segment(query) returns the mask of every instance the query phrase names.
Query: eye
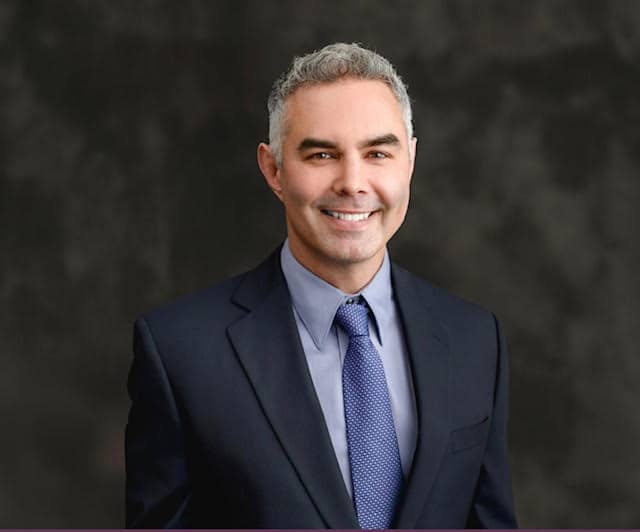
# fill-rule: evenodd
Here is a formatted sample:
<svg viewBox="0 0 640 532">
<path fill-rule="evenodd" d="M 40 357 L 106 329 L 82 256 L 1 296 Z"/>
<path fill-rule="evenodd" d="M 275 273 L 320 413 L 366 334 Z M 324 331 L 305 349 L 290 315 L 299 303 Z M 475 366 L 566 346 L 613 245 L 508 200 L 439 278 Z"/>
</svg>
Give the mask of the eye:
<svg viewBox="0 0 640 532">
<path fill-rule="evenodd" d="M 385 159 L 389 157 L 387 153 L 379 151 L 372 151 L 367 154 L 369 158 L 380 159 Z"/>
<path fill-rule="evenodd" d="M 326 160 L 330 159 L 334 157 L 333 154 L 326 152 L 316 152 L 309 155 L 308 159 Z"/>
</svg>

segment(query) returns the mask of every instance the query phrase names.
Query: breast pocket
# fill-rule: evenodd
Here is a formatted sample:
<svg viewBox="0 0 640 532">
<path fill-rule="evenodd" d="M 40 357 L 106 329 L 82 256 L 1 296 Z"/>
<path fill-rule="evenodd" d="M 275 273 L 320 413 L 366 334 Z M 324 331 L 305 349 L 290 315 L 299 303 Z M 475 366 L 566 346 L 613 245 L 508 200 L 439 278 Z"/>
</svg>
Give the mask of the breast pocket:
<svg viewBox="0 0 640 532">
<path fill-rule="evenodd" d="M 486 440 L 490 424 L 489 416 L 486 416 L 483 420 L 477 423 L 454 430 L 451 434 L 451 452 L 455 453 L 478 445 Z"/>
</svg>

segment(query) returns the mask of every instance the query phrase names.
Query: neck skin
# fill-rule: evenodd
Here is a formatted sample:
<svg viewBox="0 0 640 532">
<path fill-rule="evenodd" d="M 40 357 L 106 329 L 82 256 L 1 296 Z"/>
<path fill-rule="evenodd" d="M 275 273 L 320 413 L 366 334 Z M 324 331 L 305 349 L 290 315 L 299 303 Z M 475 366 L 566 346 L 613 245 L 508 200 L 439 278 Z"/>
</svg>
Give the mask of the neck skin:
<svg viewBox="0 0 640 532">
<path fill-rule="evenodd" d="M 318 277 L 347 294 L 356 294 L 369 284 L 382 265 L 384 258 L 384 249 L 379 253 L 372 257 L 366 260 L 357 262 L 343 262 L 335 261 L 330 263 L 305 254 L 295 242 L 289 239 L 289 246 L 292 254 L 299 263 Z"/>
</svg>

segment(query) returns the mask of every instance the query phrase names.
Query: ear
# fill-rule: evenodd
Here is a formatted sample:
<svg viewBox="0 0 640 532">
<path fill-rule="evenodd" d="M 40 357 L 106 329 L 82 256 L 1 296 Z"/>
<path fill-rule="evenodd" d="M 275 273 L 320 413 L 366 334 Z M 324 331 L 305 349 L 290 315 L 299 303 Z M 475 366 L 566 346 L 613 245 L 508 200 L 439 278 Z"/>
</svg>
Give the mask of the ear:
<svg viewBox="0 0 640 532">
<path fill-rule="evenodd" d="M 413 174 L 415 163 L 416 151 L 417 141 L 417 137 L 412 137 L 409 144 L 409 148 L 410 168 L 410 176 L 414 175 Z"/>
<path fill-rule="evenodd" d="M 259 167 L 268 185 L 277 197 L 282 201 L 282 188 L 280 180 L 280 170 L 276 162 L 275 156 L 267 143 L 260 143 L 257 150 L 257 159 Z"/>
</svg>

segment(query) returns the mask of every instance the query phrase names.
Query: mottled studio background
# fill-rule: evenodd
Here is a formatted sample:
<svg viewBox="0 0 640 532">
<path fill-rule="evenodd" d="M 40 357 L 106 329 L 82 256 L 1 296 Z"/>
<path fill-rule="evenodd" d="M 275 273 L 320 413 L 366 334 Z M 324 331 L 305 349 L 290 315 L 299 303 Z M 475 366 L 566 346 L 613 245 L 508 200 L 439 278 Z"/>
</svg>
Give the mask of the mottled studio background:
<svg viewBox="0 0 640 532">
<path fill-rule="evenodd" d="M 640 1 L 493 0 L 359 1 L 52 1 L 0 0 L 0 518 L 0 527 L 120 527 L 123 521 L 123 432 L 128 406 L 125 384 L 130 359 L 131 323 L 140 312 L 253 265 L 282 240 L 282 210 L 265 185 L 255 163 L 255 145 L 267 135 L 265 100 L 272 82 L 294 56 L 337 40 L 362 42 L 391 58 L 407 82 L 414 100 L 418 151 L 410 216 L 391 246 L 394 259 L 418 273 L 497 312 L 509 338 L 512 372 L 510 435 L 516 499 L 522 527 L 640 527 L 640 378 L 639 337 L 640 263 Z"/>
</svg>

